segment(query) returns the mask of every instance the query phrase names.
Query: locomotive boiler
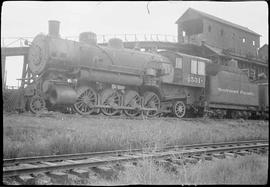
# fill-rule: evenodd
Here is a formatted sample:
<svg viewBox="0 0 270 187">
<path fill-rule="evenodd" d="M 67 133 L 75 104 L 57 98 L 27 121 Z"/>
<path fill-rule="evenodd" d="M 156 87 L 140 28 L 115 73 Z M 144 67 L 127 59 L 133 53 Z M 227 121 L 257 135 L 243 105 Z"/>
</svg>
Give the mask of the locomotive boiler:
<svg viewBox="0 0 270 187">
<path fill-rule="evenodd" d="M 119 113 L 120 109 L 126 114 L 130 116 L 135 116 L 143 110 L 148 114 L 158 109 L 160 104 L 159 98 L 155 90 L 157 90 L 161 77 L 165 75 L 164 64 L 170 64 L 169 60 L 161 55 L 133 50 L 124 48 L 121 40 L 117 39 L 111 39 L 107 46 L 98 46 L 95 33 L 89 32 L 80 33 L 79 41 L 73 41 L 61 38 L 59 33 L 60 27 L 60 22 L 56 21 L 49 21 L 49 35 L 40 34 L 35 37 L 30 46 L 28 57 L 28 62 L 29 68 L 32 74 L 33 82 L 25 90 L 29 110 L 35 113 L 45 108 L 54 108 L 58 106 L 74 106 L 75 111 L 81 114 L 90 114 L 100 109 L 105 115 L 113 115 Z"/>
</svg>

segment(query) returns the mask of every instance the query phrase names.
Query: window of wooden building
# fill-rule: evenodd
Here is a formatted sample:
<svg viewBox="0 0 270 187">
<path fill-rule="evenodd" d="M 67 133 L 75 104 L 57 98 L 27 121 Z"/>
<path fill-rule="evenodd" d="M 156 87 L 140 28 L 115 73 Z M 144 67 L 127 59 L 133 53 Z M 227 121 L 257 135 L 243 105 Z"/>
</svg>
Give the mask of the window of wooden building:
<svg viewBox="0 0 270 187">
<path fill-rule="evenodd" d="M 211 25 L 209 25 L 208 28 L 208 32 L 211 32 Z"/>
<path fill-rule="evenodd" d="M 222 28 L 220 31 L 220 35 L 223 36 L 224 34 L 224 30 Z"/>
<path fill-rule="evenodd" d="M 185 37 L 186 36 L 186 32 L 184 31 L 182 31 L 182 36 Z"/>
<path fill-rule="evenodd" d="M 175 68 L 180 69 L 182 69 L 182 58 L 176 58 L 176 61 Z"/>
</svg>

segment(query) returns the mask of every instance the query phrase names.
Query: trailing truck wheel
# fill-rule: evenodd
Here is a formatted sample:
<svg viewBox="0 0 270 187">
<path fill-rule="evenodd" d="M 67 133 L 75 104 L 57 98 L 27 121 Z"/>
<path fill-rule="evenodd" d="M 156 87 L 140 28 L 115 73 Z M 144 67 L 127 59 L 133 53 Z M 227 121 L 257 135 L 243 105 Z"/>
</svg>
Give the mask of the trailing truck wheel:
<svg viewBox="0 0 270 187">
<path fill-rule="evenodd" d="M 144 111 L 144 114 L 148 116 L 148 117 L 152 117 L 156 116 L 158 112 L 157 111 L 160 107 L 160 100 L 158 96 L 158 95 L 153 92 L 145 92 L 143 96 L 144 98 L 144 107 L 147 108 L 152 108 L 157 109 L 155 110 L 152 110 Z"/>
<path fill-rule="evenodd" d="M 116 107 L 121 105 L 121 98 L 120 94 L 116 91 L 110 88 L 103 90 L 101 94 L 101 105 L 105 105 L 109 106 Z M 111 116 L 115 115 L 115 114 L 119 113 L 119 109 L 107 108 L 101 108 L 101 112 L 106 115 Z"/>
<path fill-rule="evenodd" d="M 44 99 L 42 97 L 38 96 L 34 96 L 30 98 L 29 105 L 29 110 L 33 113 L 35 114 L 45 109 L 46 104 Z"/>
<path fill-rule="evenodd" d="M 141 105 L 141 98 L 139 94 L 135 91 L 131 90 L 129 90 L 125 93 L 124 98 L 124 106 L 132 107 L 137 108 L 135 107 L 140 107 Z M 141 112 L 141 111 L 134 109 L 136 110 L 126 109 L 122 111 L 126 114 L 124 115 L 126 115 L 130 117 L 134 117 L 140 114 Z"/>
<path fill-rule="evenodd" d="M 88 115 L 94 112 L 96 110 L 92 106 L 97 104 L 97 95 L 95 91 L 90 87 L 80 87 L 77 92 L 77 97 L 78 95 L 75 105 L 74 103 L 74 108 L 76 112 L 82 115 Z"/>
<path fill-rule="evenodd" d="M 183 101 L 176 101 L 173 106 L 173 112 L 176 117 L 181 118 L 185 116 L 186 112 L 186 106 Z"/>
</svg>

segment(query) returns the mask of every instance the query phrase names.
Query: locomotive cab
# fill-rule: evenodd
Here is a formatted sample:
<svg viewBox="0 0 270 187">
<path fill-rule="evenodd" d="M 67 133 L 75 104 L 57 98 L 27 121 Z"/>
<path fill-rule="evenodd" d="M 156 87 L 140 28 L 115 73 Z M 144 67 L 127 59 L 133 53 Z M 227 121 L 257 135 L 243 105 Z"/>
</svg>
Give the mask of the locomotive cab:
<svg viewBox="0 0 270 187">
<path fill-rule="evenodd" d="M 185 54 L 177 52 L 167 51 L 161 51 L 160 54 L 170 59 L 173 69 L 168 75 L 164 76 L 163 77 L 162 79 L 164 83 L 183 85 L 187 86 L 200 87 L 205 87 L 205 69 L 206 63 L 210 63 L 210 60 L 198 57 Z"/>
<path fill-rule="evenodd" d="M 170 103 L 165 107 L 167 108 L 171 107 L 173 109 L 173 113 L 178 117 L 184 117 L 186 110 L 194 110 L 198 112 L 200 107 L 201 109 L 203 105 L 204 92 L 206 76 L 205 75 L 205 68 L 207 63 L 211 63 L 211 61 L 207 59 L 199 57 L 172 51 L 160 51 L 159 53 L 169 59 L 171 64 L 172 69 L 169 74 L 165 75 L 161 78 L 162 80 L 161 89 L 164 94 L 164 101 Z"/>
</svg>

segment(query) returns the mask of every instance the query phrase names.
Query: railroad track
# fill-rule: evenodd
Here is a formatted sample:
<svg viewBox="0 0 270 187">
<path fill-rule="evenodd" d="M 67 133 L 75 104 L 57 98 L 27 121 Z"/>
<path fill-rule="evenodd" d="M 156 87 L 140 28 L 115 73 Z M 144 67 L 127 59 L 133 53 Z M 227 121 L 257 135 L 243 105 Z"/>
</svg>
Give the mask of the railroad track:
<svg viewBox="0 0 270 187">
<path fill-rule="evenodd" d="M 146 159 L 152 159 L 163 162 L 173 162 L 185 164 L 186 162 L 195 163 L 200 160 L 211 160 L 215 158 L 237 157 L 239 155 L 243 155 L 255 153 L 268 152 L 268 140 L 253 140 L 251 141 L 227 142 L 217 143 L 199 144 L 175 146 L 171 146 L 163 148 L 157 148 L 153 149 L 149 148 L 145 149 L 118 150 L 114 151 L 97 152 L 73 154 L 59 155 L 20 158 L 4 159 L 3 166 L 3 177 L 14 177 L 22 183 L 26 185 L 30 181 L 35 181 L 35 173 L 45 173 L 53 179 L 65 176 L 66 180 L 68 174 L 76 175 L 80 177 L 87 177 L 91 169 L 109 165 L 128 163 Z"/>
</svg>

